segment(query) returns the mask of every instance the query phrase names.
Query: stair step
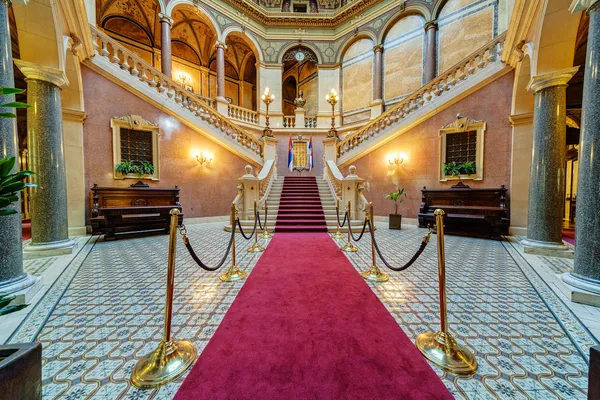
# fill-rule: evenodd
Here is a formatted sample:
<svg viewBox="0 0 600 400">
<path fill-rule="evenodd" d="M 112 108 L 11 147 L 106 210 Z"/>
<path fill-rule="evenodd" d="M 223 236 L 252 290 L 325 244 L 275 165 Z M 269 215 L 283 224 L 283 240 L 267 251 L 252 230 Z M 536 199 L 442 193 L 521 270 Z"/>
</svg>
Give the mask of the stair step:
<svg viewBox="0 0 600 400">
<path fill-rule="evenodd" d="M 327 226 L 323 225 L 324 226 L 275 226 L 275 233 L 291 233 L 298 232 L 296 233 L 315 232 L 327 232 L 328 230 Z"/>
<path fill-rule="evenodd" d="M 276 223 L 276 227 L 283 226 L 291 226 L 304 225 L 306 226 L 311 225 L 315 225 L 326 226 L 324 219 L 318 220 L 309 220 L 305 219 L 299 220 L 292 220 L 284 219 L 286 220 L 280 219 L 282 220 L 278 219 Z"/>
</svg>

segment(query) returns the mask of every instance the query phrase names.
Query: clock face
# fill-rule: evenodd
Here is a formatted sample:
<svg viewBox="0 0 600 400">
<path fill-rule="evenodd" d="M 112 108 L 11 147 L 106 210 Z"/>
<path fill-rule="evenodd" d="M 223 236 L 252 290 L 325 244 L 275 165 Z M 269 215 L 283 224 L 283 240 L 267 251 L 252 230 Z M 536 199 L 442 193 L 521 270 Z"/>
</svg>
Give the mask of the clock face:
<svg viewBox="0 0 600 400">
<path fill-rule="evenodd" d="M 298 52 L 295 54 L 295 58 L 298 62 L 302 62 L 305 58 L 305 57 L 304 53 L 300 52 Z"/>
</svg>

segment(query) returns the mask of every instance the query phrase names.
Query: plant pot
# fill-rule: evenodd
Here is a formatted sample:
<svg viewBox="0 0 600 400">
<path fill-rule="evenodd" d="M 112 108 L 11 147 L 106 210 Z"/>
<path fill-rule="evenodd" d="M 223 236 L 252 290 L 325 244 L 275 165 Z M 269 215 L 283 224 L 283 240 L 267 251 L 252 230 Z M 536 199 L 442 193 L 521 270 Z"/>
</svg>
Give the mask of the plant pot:
<svg viewBox="0 0 600 400">
<path fill-rule="evenodd" d="M 401 230 L 401 220 L 402 216 L 399 214 L 389 214 L 389 229 L 397 230 Z"/>
<path fill-rule="evenodd" d="M 17 400 L 36 400 L 42 398 L 42 368 L 41 364 L 42 360 L 42 347 L 40 343 L 34 342 L 35 343 L 12 344 L 0 346 L 0 393 L 2 398 Z"/>
</svg>

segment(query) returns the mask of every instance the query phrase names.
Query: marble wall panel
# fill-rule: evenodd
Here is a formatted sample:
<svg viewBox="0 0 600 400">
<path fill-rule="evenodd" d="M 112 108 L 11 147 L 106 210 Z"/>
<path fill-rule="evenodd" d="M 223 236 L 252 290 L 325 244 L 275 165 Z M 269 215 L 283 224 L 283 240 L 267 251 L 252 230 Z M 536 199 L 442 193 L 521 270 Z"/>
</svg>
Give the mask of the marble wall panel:
<svg viewBox="0 0 600 400">
<path fill-rule="evenodd" d="M 317 76 L 314 77 L 301 83 L 298 88 L 303 91 L 306 102 L 305 108 L 305 115 L 310 116 L 317 116 L 317 106 L 318 98 L 317 100 L 318 89 L 318 85 Z"/>
<path fill-rule="evenodd" d="M 513 80 L 512 72 L 484 87 L 372 152 L 367 154 L 353 163 L 357 168 L 357 174 L 368 181 L 365 197 L 373 202 L 376 215 L 386 215 L 393 211 L 393 204 L 383 196 L 399 187 L 407 189 L 408 200 L 399 207 L 399 212 L 405 217 L 416 218 L 421 200 L 420 189 L 424 186 L 431 188 L 448 188 L 457 182 L 439 182 L 439 129 L 456 118 L 456 114 L 487 122 L 487 129 L 484 135 L 484 179 L 480 181 L 465 180 L 464 183 L 474 187 L 494 187 L 504 184 L 510 186 L 511 144 L 512 131 L 509 120 Z M 406 161 L 398 167 L 390 167 L 387 158 L 389 154 L 403 153 Z M 347 169 L 343 169 L 344 176 L 348 173 Z"/>
<path fill-rule="evenodd" d="M 482 46 L 493 38 L 493 24 L 494 12 L 493 7 L 487 7 L 482 10 L 452 21 L 447 23 L 442 20 L 439 21 L 438 69 L 440 74 Z"/>
<path fill-rule="evenodd" d="M 113 179 L 112 131 L 110 127 L 110 119 L 116 116 L 139 115 L 148 120 L 159 125 L 161 129 L 160 144 L 160 181 L 144 181 L 154 187 L 173 187 L 177 184 L 181 189 L 181 202 L 186 217 L 200 217 L 226 215 L 229 213 L 229 203 L 236 195 L 235 180 L 243 174 L 246 161 L 184 125 L 172 117 L 89 69 L 82 66 L 85 104 L 88 115 L 84 125 L 84 150 L 86 201 L 86 214 L 88 219 L 91 200 L 89 190 L 95 182 L 100 186 L 126 187 L 136 181 L 131 179 L 117 180 Z M 214 161 L 207 166 L 200 166 L 193 156 L 201 152 L 213 153 Z"/>
<path fill-rule="evenodd" d="M 456 11 L 466 7 L 472 4 L 481 1 L 479 0 L 450 0 L 446 2 L 446 3 L 439 14 L 438 18 L 443 18 L 452 13 Z"/>
<path fill-rule="evenodd" d="M 239 87 L 238 83 L 233 82 L 226 80 L 225 83 L 225 97 L 233 99 L 232 100 L 232 104 L 235 105 L 239 105 Z"/>
<path fill-rule="evenodd" d="M 384 56 L 384 100 L 388 100 L 407 95 L 413 92 L 422 86 L 423 66 L 423 37 L 416 38 L 385 51 Z"/>
<path fill-rule="evenodd" d="M 341 95 L 342 101 L 342 107 L 344 112 L 370 106 L 372 101 L 373 91 L 373 42 L 369 39 L 359 39 L 350 46 L 346 51 L 343 57 L 342 66 L 342 91 Z"/>
<path fill-rule="evenodd" d="M 172 65 L 172 77 L 175 81 L 180 82 L 180 74 L 186 74 L 190 79 L 184 83 L 193 87 L 194 93 L 201 93 L 201 84 L 202 86 L 201 77 L 201 73 L 200 69 L 191 67 L 182 63 L 173 60 Z"/>
</svg>

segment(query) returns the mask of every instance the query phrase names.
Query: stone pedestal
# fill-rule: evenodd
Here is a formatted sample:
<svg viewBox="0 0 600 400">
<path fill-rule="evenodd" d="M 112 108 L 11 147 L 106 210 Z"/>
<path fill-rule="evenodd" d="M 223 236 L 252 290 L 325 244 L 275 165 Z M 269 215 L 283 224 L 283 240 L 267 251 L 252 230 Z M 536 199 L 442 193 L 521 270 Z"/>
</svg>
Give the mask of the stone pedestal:
<svg viewBox="0 0 600 400">
<path fill-rule="evenodd" d="M 342 204 L 345 209 L 349 200 L 351 203 L 351 208 L 350 217 L 352 220 L 359 219 L 363 219 L 365 215 L 365 210 L 361 207 L 359 195 L 361 187 L 365 180 L 356 175 L 356 167 L 352 165 L 349 168 L 349 173 L 342 181 L 343 188 L 342 193 Z"/>
<path fill-rule="evenodd" d="M 590 20 L 588 36 L 583 93 L 579 154 L 578 187 L 577 194 L 575 259 L 573 271 L 563 275 L 563 280 L 571 289 L 573 301 L 600 306 L 600 192 L 600 114 L 600 81 L 597 72 L 600 68 L 600 1 L 592 0 L 583 1 L 578 0 L 573 2 L 570 10 L 577 12 L 586 9 Z"/>
<path fill-rule="evenodd" d="M 66 77 L 62 71 L 33 63 L 18 60 L 14 61 L 26 77 L 27 87 L 27 103 L 33 106 L 27 112 L 28 145 L 29 166 L 35 173 L 31 179 L 37 186 L 30 191 L 32 243 L 24 249 L 25 257 L 46 256 L 71 253 L 76 243 L 69 239 L 68 230 L 66 177 L 65 168 L 61 100 L 60 93 L 61 87 L 67 83 Z"/>
<path fill-rule="evenodd" d="M 253 219 L 254 202 L 259 200 L 259 183 L 258 179 L 252 172 L 253 167 L 250 165 L 246 165 L 245 170 L 245 174 L 237 180 L 238 185 L 242 184 L 243 196 L 243 201 L 239 211 L 240 213 L 240 220 L 245 219 Z"/>
<path fill-rule="evenodd" d="M 263 137 L 262 139 L 264 144 L 263 155 L 263 157 L 264 161 L 271 160 L 276 160 L 277 158 L 277 148 L 278 140 L 274 137 Z"/>
<path fill-rule="evenodd" d="M 528 86 L 528 90 L 533 91 L 535 98 L 533 121 L 533 144 L 528 203 L 529 212 L 528 216 L 527 239 L 522 241 L 526 253 L 531 253 L 564 257 L 572 257 L 572 253 L 562 241 L 562 230 L 564 210 L 566 141 L 566 91 L 567 83 L 577 71 L 578 67 L 567 69 L 533 77 Z"/>
<path fill-rule="evenodd" d="M 305 128 L 305 110 L 302 108 L 296 108 L 295 111 L 295 128 Z"/>
<path fill-rule="evenodd" d="M 20 210 L 20 201 L 11 207 L 17 211 L 16 215 L 0 216 L 0 292 L 9 293 L 18 293 L 34 292 L 35 285 L 40 279 L 29 275 L 23 271 L 22 232 Z M 11 42 L 9 30 L 7 2 L 0 2 L 0 87 L 14 88 L 14 83 Z M 17 135 L 14 119 L 0 118 L 0 158 L 18 156 Z M 0 97 L 1 104 L 14 101 L 14 95 Z M 11 109 L 0 109 L 1 112 L 15 112 Z"/>
<path fill-rule="evenodd" d="M 170 77 L 172 76 L 172 62 L 171 39 L 171 27 L 173 23 L 173 19 L 166 15 L 159 13 L 160 22 L 161 26 L 161 67 L 162 73 Z"/>
<path fill-rule="evenodd" d="M 330 160 L 335 162 L 337 159 L 337 151 L 336 147 L 338 140 L 338 139 L 334 137 L 332 138 L 325 138 L 323 141 L 324 146 L 324 150 L 323 152 L 325 161 L 329 161 Z"/>
</svg>

